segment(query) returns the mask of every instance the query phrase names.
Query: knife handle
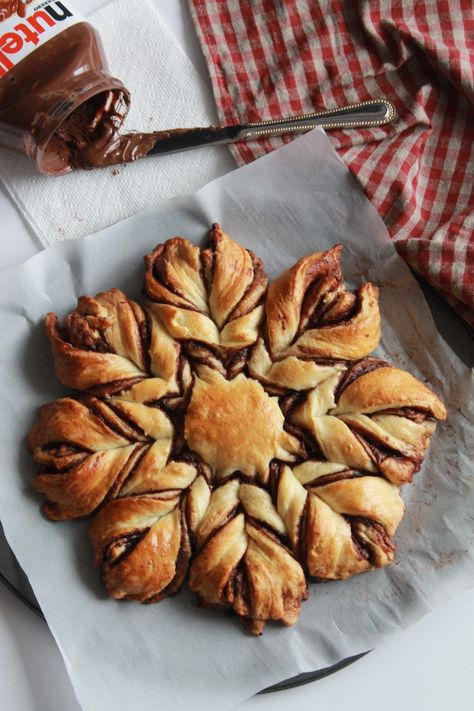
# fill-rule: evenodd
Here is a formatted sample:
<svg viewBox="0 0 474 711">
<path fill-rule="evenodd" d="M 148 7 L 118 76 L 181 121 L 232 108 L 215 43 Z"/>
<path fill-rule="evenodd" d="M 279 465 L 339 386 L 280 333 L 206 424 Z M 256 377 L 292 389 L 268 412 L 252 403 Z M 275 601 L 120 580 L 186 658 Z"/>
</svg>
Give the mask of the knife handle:
<svg viewBox="0 0 474 711">
<path fill-rule="evenodd" d="M 396 116 L 396 111 L 392 101 L 385 99 L 372 100 L 361 102 L 335 109 L 322 111 L 284 119 L 261 121 L 242 125 L 238 134 L 233 140 L 249 140 L 260 137 L 271 136 L 277 136 L 291 132 L 305 132 L 317 127 L 322 127 L 327 129 L 340 128 L 350 128 L 380 126 L 391 122 Z"/>
</svg>

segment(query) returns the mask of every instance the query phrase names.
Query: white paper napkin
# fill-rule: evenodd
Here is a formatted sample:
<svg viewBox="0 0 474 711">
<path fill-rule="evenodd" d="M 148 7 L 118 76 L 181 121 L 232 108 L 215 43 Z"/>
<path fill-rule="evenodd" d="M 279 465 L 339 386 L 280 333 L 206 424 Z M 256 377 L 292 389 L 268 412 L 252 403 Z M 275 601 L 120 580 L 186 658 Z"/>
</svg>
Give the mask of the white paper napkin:
<svg viewBox="0 0 474 711">
<path fill-rule="evenodd" d="M 195 191 L 214 178 L 232 169 L 235 165 L 226 147 L 220 146 L 166 156 L 150 158 L 132 164 L 92 171 L 79 171 L 60 177 L 40 176 L 28 158 L 10 150 L 0 148 L 0 178 L 41 242 L 45 245 L 90 234 L 153 205 L 162 199 Z M 129 0 L 115 0 L 87 18 L 100 33 L 112 75 L 119 77 L 132 93 L 132 105 L 126 124 L 127 130 L 151 130 L 176 127 L 206 126 L 216 121 L 211 93 L 186 55 L 172 36 L 154 8 L 147 2 L 140 2 L 139 13 L 131 17 Z"/>
<path fill-rule="evenodd" d="M 55 245 L 21 266 L 2 274 L 0 289 L 0 411 L 3 439 L 0 456 L 0 518 L 9 542 L 27 574 L 63 656 L 76 693 L 85 711 L 124 711 L 143 709 L 224 711 L 263 688 L 299 673 L 325 667 L 347 656 L 373 648 L 387 636 L 406 627 L 430 609 L 474 584 L 474 489 L 470 454 L 474 449 L 473 389 L 470 374 L 440 337 L 415 279 L 396 253 L 379 216 L 321 132 L 315 131 L 251 164 L 215 180 L 193 196 L 171 200 L 83 240 Z M 48 310 L 64 315 L 74 306 L 77 296 L 118 286 L 133 298 L 141 299 L 144 254 L 171 235 L 180 234 L 200 243 L 213 221 L 219 221 L 233 237 L 262 257 L 271 280 L 308 252 L 343 242 L 343 269 L 351 287 L 369 278 L 381 286 L 382 344 L 376 353 L 433 385 L 448 407 L 448 421 L 438 426 L 425 461 L 413 484 L 402 489 L 408 511 L 395 536 L 397 551 L 395 564 L 348 580 L 310 585 L 310 594 L 293 629 L 270 623 L 261 638 L 250 637 L 235 618 L 218 611 L 197 609 L 185 585 L 178 596 L 150 606 L 107 599 L 93 564 L 86 521 L 53 524 L 39 514 L 40 497 L 31 490 L 34 467 L 26 448 L 26 432 L 37 418 L 39 405 L 67 392 L 54 378 L 51 351 L 40 322 Z"/>
</svg>

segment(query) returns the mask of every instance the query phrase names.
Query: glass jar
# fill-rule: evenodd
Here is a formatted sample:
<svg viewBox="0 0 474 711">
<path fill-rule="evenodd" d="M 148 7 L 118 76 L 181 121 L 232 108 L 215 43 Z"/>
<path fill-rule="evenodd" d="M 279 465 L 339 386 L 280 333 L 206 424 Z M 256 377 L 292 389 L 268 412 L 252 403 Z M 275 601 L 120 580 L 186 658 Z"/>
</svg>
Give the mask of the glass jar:
<svg viewBox="0 0 474 711">
<path fill-rule="evenodd" d="M 75 22 L 49 39 L 43 28 L 45 42 L 39 42 L 28 55 L 0 75 L 0 144 L 24 152 L 31 158 L 42 173 L 56 175 L 67 173 L 72 169 L 67 151 L 61 150 L 61 142 L 55 140 L 61 126 L 68 117 L 80 107 L 86 107 L 88 126 L 98 125 L 107 117 L 109 121 L 112 115 L 115 127 L 121 126 L 128 110 L 130 99 L 129 93 L 120 80 L 110 76 L 100 37 L 97 32 L 87 21 Z M 24 22 L 18 16 L 10 18 L 8 32 L 2 33 L 2 23 L 0 23 L 0 63 L 2 59 L 2 44 L 11 50 L 36 27 L 41 29 L 45 24 L 45 17 L 41 10 L 32 14 L 28 11 Z M 64 9 L 69 3 L 49 3 Z M 12 55 L 3 54 L 5 66 Z M 12 19 L 20 22 L 12 26 Z"/>
</svg>

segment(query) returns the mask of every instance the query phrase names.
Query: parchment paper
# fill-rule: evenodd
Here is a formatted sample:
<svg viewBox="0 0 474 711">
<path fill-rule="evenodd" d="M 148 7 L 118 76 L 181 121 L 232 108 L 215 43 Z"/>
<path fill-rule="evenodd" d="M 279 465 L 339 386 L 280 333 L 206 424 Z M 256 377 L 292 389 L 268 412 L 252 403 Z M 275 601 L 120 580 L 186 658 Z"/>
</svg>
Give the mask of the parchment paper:
<svg viewBox="0 0 474 711">
<path fill-rule="evenodd" d="M 83 240 L 51 247 L 22 266 L 1 275 L 0 293 L 1 394 L 3 445 L 0 449 L 0 516 L 8 539 L 28 577 L 62 653 L 80 704 L 89 711 L 128 711 L 133 708 L 173 709 L 204 708 L 208 711 L 227 709 L 267 686 L 301 672 L 317 669 L 378 645 L 388 635 L 406 627 L 437 604 L 474 585 L 474 491 L 472 471 L 472 376 L 438 335 L 417 283 L 393 249 L 381 220 L 321 132 L 314 131 L 287 146 L 206 186 L 194 196 L 172 200 Z M 40 325 L 47 310 L 64 315 L 74 306 L 78 295 L 118 286 L 135 298 L 140 298 L 143 271 L 142 255 L 170 236 L 180 234 L 200 243 L 213 221 L 219 221 L 230 234 L 263 258 L 271 279 L 309 251 L 326 248 L 340 240 L 344 244 L 343 267 L 351 286 L 367 278 L 380 284 L 384 339 L 377 353 L 432 384 L 448 406 L 449 420 L 437 429 L 422 470 L 402 491 L 408 511 L 396 535 L 397 555 L 393 566 L 341 582 L 313 584 L 297 625 L 293 629 L 270 623 L 261 638 L 248 637 L 234 617 L 217 612 L 197 609 L 185 588 L 178 597 L 150 606 L 107 600 L 94 567 L 86 534 L 88 522 L 52 524 L 39 514 L 40 499 L 29 487 L 34 468 L 26 450 L 25 434 L 36 418 L 39 405 L 67 392 L 55 380 L 49 346 Z"/>
</svg>

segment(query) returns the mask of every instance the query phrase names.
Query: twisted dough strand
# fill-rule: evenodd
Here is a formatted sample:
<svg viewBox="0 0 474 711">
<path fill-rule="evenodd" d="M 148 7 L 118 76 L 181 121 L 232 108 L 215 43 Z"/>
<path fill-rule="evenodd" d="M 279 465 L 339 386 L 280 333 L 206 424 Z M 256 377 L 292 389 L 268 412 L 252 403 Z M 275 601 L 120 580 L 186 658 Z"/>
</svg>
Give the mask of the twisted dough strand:
<svg viewBox="0 0 474 711">
<path fill-rule="evenodd" d="M 366 355 L 378 345 L 380 338 L 380 315 L 378 305 L 378 289 L 368 282 L 360 287 L 355 296 L 345 289 L 340 266 L 341 244 L 325 252 L 316 252 L 303 258 L 270 285 L 266 304 L 267 334 L 270 353 L 276 361 L 289 356 L 297 356 L 317 358 L 356 359 Z"/>
<path fill-rule="evenodd" d="M 172 337 L 180 341 L 186 341 L 188 349 L 195 355 L 194 342 L 202 349 L 204 344 L 225 357 L 227 353 L 248 347 L 256 341 L 259 327 L 263 317 L 261 302 L 266 290 L 268 281 L 264 272 L 261 260 L 232 240 L 216 223 L 209 232 L 210 247 L 203 251 L 181 237 L 176 237 L 159 246 L 146 257 L 145 291 L 151 304 L 150 308 Z"/>
<path fill-rule="evenodd" d="M 126 420 L 119 409 L 96 398 L 88 398 L 81 401 L 65 398 L 43 407 L 40 421 L 31 431 L 29 437 L 30 450 L 39 467 L 39 472 L 33 480 L 33 486 L 49 498 L 43 510 L 53 520 L 77 518 L 89 515 L 107 500 L 131 493 L 180 489 L 188 485 L 196 475 L 196 465 L 191 462 L 181 461 L 169 462 L 173 440 L 173 427 L 169 418 L 162 410 L 137 403 L 125 403 Z"/>
<path fill-rule="evenodd" d="M 77 306 L 66 319 L 62 328 L 55 314 L 49 313 L 45 320 L 46 333 L 52 345 L 56 373 L 60 381 L 68 386 L 82 391 L 91 390 L 100 395 L 119 394 L 127 393 L 129 398 L 144 401 L 151 399 L 157 400 L 168 394 L 178 392 L 183 366 L 180 357 L 180 348 L 168 335 L 157 320 L 116 288 L 94 297 L 84 296 L 79 298 Z"/>
<path fill-rule="evenodd" d="M 362 476 L 357 472 L 325 463 L 308 461 L 292 470 L 287 466 L 283 467 L 279 476 L 277 495 L 277 508 L 285 523 L 295 552 L 304 563 L 309 576 L 321 579 L 341 579 L 389 563 L 393 558 L 394 548 L 392 537 L 403 515 L 404 506 L 397 487 L 380 477 Z M 320 479 L 332 470 L 332 474 L 339 473 L 332 482 L 326 483 Z"/>
<path fill-rule="evenodd" d="M 267 492 L 254 484 L 241 483 L 238 479 L 233 479 L 214 490 L 210 497 L 209 505 L 198 525 L 196 533 L 196 553 L 190 567 L 190 587 L 197 595 L 201 605 L 215 607 L 231 607 L 253 634 L 261 634 L 267 620 L 279 620 L 288 625 L 294 624 L 299 614 L 301 603 L 307 596 L 307 588 L 303 570 L 285 543 L 285 527 Z"/>
<path fill-rule="evenodd" d="M 313 388 L 290 412 L 289 419 L 304 429 L 316 440 L 320 450 L 328 461 L 373 473 L 379 472 L 395 484 L 402 484 L 411 480 L 414 473 L 419 469 L 436 424 L 435 419 L 446 419 L 445 408 L 433 392 L 410 375 L 379 360 L 371 358 L 353 364 L 344 374 L 339 372 L 333 374 Z"/>
</svg>

